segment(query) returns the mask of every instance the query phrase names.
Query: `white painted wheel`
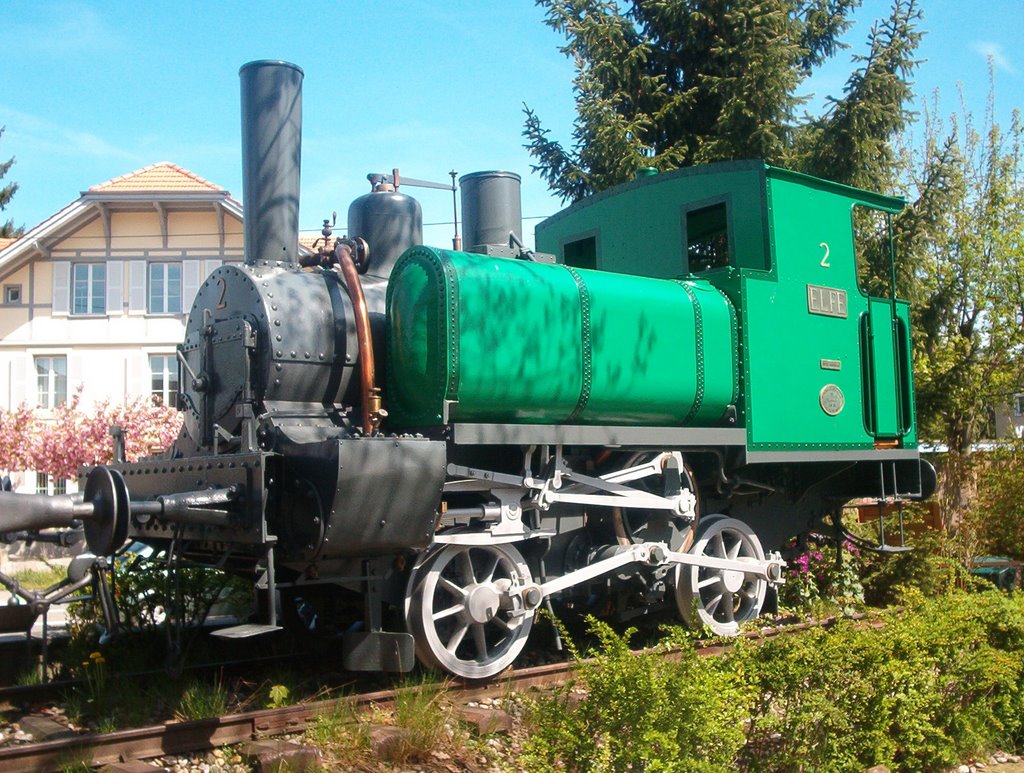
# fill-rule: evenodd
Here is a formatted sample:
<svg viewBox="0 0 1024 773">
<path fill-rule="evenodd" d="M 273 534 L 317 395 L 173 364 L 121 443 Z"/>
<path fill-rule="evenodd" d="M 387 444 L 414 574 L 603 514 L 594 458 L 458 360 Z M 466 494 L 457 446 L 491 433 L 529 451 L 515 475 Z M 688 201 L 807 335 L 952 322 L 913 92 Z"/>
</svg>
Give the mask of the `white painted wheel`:
<svg viewBox="0 0 1024 773">
<path fill-rule="evenodd" d="M 741 624 L 755 618 L 760 614 L 767 588 L 767 582 L 752 575 L 736 571 L 681 565 L 676 570 L 676 599 L 681 617 L 693 628 L 708 627 L 715 635 L 732 636 L 737 635 Z M 764 553 L 759 540 L 752 530 L 742 521 L 720 516 L 710 516 L 701 520 L 701 530 L 691 550 L 690 554 L 754 562 L 764 561 Z"/>
<path fill-rule="evenodd" d="M 522 601 L 515 591 L 532 582 L 531 573 L 519 551 L 511 545 L 490 544 L 476 546 L 448 544 L 435 548 L 418 563 L 410 578 L 405 607 L 407 628 L 414 635 L 417 658 L 427 667 L 440 669 L 467 679 L 488 678 L 502 671 L 512 663 L 524 647 L 533 622 L 533 612 L 522 614 Z"/>
</svg>

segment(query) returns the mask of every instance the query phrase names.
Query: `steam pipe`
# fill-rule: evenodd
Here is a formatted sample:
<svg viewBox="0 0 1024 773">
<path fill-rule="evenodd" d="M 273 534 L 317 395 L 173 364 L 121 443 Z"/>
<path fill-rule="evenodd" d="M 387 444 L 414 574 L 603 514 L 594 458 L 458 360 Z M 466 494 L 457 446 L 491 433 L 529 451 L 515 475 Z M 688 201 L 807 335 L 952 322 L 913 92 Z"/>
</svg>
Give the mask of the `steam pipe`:
<svg viewBox="0 0 1024 773">
<path fill-rule="evenodd" d="M 368 434 L 376 431 L 383 415 L 381 405 L 380 389 L 375 385 L 375 363 L 368 309 L 359 276 L 353 260 L 351 247 L 343 242 L 339 241 L 335 250 L 339 270 L 343 277 L 351 302 L 356 326 L 359 352 L 363 431 Z"/>
</svg>

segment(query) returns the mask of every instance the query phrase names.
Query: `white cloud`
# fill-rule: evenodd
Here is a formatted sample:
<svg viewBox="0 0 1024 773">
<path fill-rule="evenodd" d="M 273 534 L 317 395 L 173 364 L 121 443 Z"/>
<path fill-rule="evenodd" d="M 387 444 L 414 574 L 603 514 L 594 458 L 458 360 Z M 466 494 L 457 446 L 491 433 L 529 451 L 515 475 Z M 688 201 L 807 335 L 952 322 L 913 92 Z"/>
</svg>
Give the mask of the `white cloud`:
<svg viewBox="0 0 1024 773">
<path fill-rule="evenodd" d="M 971 45 L 972 50 L 984 57 L 987 60 L 991 60 L 995 69 L 1001 71 L 1014 75 L 1017 74 L 1017 69 L 1009 59 L 1005 53 L 1002 45 L 998 43 L 990 41 L 974 41 Z"/>
<path fill-rule="evenodd" d="M 90 53 L 95 54 L 121 51 L 128 46 L 128 39 L 108 23 L 96 9 L 86 3 L 70 0 L 49 7 L 44 14 L 37 14 L 37 20 L 12 23 L 5 30 L 5 47 L 12 47 L 20 54 L 30 54 L 54 55 L 65 59 L 70 54 Z"/>
<path fill-rule="evenodd" d="M 10 148 L 17 148 L 19 153 L 28 150 L 38 150 L 52 155 L 76 158 L 87 157 L 99 159 L 119 159 L 135 164 L 141 160 L 137 153 L 103 139 L 95 134 L 61 126 L 47 119 L 0 105 L 0 110 L 7 128 L 3 139 L 10 140 Z"/>
</svg>

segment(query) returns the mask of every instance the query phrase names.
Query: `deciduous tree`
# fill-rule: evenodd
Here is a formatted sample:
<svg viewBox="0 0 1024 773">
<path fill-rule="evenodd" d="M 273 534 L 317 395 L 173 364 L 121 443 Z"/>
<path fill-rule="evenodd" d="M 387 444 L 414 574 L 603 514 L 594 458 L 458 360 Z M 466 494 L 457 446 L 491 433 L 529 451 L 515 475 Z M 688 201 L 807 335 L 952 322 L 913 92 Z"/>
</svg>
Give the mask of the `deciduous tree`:
<svg viewBox="0 0 1024 773">
<path fill-rule="evenodd" d="M 980 438 L 993 408 L 1007 404 L 1024 383 L 1024 157 L 1024 125 L 1019 112 L 1014 111 L 1009 128 L 1004 130 L 994 118 L 994 89 L 990 89 L 988 106 L 980 127 L 966 107 L 948 121 L 939 120 L 935 106 L 926 112 L 923 141 L 904 153 L 903 170 L 909 207 L 897 222 L 897 241 L 905 259 L 901 275 L 902 291 L 914 301 L 915 357 L 918 414 L 923 436 L 944 442 L 950 450 L 950 469 L 964 469 L 973 444 Z M 963 482 L 970 476 L 948 476 L 947 509 L 950 518 L 969 503 L 970 492 Z"/>
<path fill-rule="evenodd" d="M 72 397 L 70 402 L 57 407 L 51 415 L 46 415 L 23 404 L 13 411 L 0 411 L 0 468 L 9 471 L 33 470 L 58 478 L 73 478 L 80 466 L 113 462 L 113 446 L 109 428 L 116 426 L 124 430 L 126 458 L 131 462 L 157 453 L 171 446 L 179 432 L 182 422 L 181 415 L 171 407 L 154 405 L 150 398 L 141 398 L 122 405 L 103 402 L 90 411 L 80 409 L 80 389 Z"/>
</svg>

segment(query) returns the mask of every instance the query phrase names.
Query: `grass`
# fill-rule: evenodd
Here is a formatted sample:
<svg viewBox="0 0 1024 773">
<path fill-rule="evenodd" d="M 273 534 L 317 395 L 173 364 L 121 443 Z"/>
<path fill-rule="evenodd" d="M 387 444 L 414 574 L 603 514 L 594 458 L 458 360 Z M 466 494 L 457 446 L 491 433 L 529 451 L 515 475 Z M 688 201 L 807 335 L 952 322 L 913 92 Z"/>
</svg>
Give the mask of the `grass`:
<svg viewBox="0 0 1024 773">
<path fill-rule="evenodd" d="M 339 700 L 331 712 L 318 716 L 305 732 L 305 739 L 323 751 L 326 756 L 325 762 L 331 764 L 323 769 L 349 769 L 355 767 L 369 757 L 371 749 L 370 738 L 367 725 L 359 722 L 350 704 L 344 700 Z"/>
<path fill-rule="evenodd" d="M 397 691 L 394 704 L 394 724 L 405 731 L 406 747 L 394 762 L 405 762 L 442 745 L 448 740 L 448 731 L 452 724 L 453 711 L 447 696 L 448 683 L 428 683 L 420 682 L 404 686 Z"/>
<path fill-rule="evenodd" d="M 200 681 L 192 682 L 185 687 L 181 694 L 175 714 L 175 718 L 183 721 L 213 718 L 226 714 L 228 710 L 228 690 L 219 679 L 212 684 Z"/>
<path fill-rule="evenodd" d="M 24 589 L 40 591 L 60 582 L 66 578 L 66 570 L 62 567 L 48 567 L 46 570 L 26 569 L 15 572 L 12 576 Z"/>
</svg>

